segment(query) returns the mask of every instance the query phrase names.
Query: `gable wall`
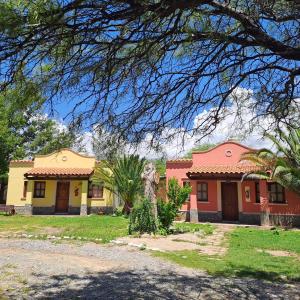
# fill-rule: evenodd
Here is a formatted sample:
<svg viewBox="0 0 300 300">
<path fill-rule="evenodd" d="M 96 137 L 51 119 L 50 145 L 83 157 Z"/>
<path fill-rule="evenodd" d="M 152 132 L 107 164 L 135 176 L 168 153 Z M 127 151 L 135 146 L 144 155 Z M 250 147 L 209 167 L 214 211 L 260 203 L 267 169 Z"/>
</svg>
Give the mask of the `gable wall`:
<svg viewBox="0 0 300 300">
<path fill-rule="evenodd" d="M 193 167 L 197 166 L 220 165 L 226 165 L 237 164 L 240 160 L 242 154 L 250 150 L 251 149 L 233 142 L 227 142 L 216 147 L 210 150 L 203 152 L 193 153 L 192 155 L 193 163 Z"/>
<path fill-rule="evenodd" d="M 39 155 L 35 157 L 34 162 L 34 167 L 36 168 L 40 167 L 41 168 L 94 168 L 96 162 L 94 157 L 87 157 L 73 152 L 73 151 L 66 149 L 62 149 L 61 151 L 53 153 L 49 155 Z"/>
</svg>

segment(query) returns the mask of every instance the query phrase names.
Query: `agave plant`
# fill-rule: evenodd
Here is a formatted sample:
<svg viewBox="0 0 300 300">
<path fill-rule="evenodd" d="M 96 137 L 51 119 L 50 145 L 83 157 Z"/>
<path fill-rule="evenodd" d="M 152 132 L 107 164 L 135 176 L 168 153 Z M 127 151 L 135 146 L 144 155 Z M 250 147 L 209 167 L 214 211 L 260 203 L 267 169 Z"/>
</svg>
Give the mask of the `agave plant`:
<svg viewBox="0 0 300 300">
<path fill-rule="evenodd" d="M 300 129 L 288 127 L 285 130 L 279 129 L 276 131 L 277 135 L 266 134 L 266 137 L 272 141 L 276 148 L 276 153 L 268 149 L 262 149 L 257 151 L 253 151 L 243 154 L 241 160 L 251 161 L 259 167 L 258 170 L 245 175 L 246 178 L 270 179 L 277 182 L 283 186 L 299 194 L 300 194 Z"/>
<path fill-rule="evenodd" d="M 135 201 L 142 195 L 143 191 L 143 184 L 141 176 L 142 172 L 143 172 L 146 161 L 143 157 L 142 159 L 137 155 L 133 155 L 125 156 L 118 158 L 113 162 L 102 161 L 98 167 L 96 168 L 94 178 L 104 183 L 104 187 L 109 190 L 115 194 L 119 195 L 124 202 L 123 213 L 129 214 L 133 206 Z"/>
</svg>

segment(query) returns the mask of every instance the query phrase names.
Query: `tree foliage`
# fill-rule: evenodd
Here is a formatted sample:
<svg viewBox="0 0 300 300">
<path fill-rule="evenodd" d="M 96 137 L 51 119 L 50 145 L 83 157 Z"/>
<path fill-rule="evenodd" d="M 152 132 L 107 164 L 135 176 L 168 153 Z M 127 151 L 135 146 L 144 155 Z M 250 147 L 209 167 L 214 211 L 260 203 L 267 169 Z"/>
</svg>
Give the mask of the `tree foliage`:
<svg viewBox="0 0 300 300">
<path fill-rule="evenodd" d="M 21 76 L 13 89 L 10 89 L 5 92 L 0 93 L 0 174 L 6 174 L 8 170 L 9 161 L 13 159 L 22 159 L 34 156 L 36 154 L 47 154 L 64 147 L 72 147 L 79 141 L 75 133 L 71 132 L 66 128 L 62 128 L 53 120 L 48 118 L 43 112 L 42 107 L 44 100 L 36 83 L 28 81 Z"/>
<path fill-rule="evenodd" d="M 186 201 L 188 197 L 191 192 L 191 187 L 187 186 L 181 187 L 178 182 L 176 178 L 171 178 L 168 182 L 168 192 L 167 190 L 168 201 L 158 200 L 158 217 L 161 228 L 167 232 L 168 232 L 170 227 L 178 214 L 179 210 Z"/>
<path fill-rule="evenodd" d="M 45 89 L 47 97 L 51 103 L 62 92 L 73 101 L 74 122 L 80 124 L 100 124 L 109 132 L 117 133 L 130 140 L 139 140 L 150 133 L 153 139 L 178 134 L 165 128 L 185 128 L 205 134 L 211 132 L 220 121 L 222 109 L 230 106 L 231 93 L 238 87 L 252 89 L 254 98 L 251 108 L 257 116 L 273 115 L 276 121 L 292 122 L 299 117 L 299 108 L 295 100 L 299 95 L 300 56 L 299 41 L 299 5 L 297 0 L 280 0 L 276 1 L 254 0 L 167 1 L 161 0 L 142 1 L 44 0 L 25 1 L 13 0 L 0 0 L 0 75 L 3 80 L 3 88 L 14 81 L 16 72 L 24 66 L 27 76 L 35 77 Z M 196 115 L 206 109 L 210 109 L 197 124 L 192 124 Z"/>
<path fill-rule="evenodd" d="M 299 194 L 300 194 L 300 129 L 296 129 L 288 127 L 281 129 L 277 129 L 277 134 L 275 135 L 268 134 L 266 135 L 274 144 L 276 148 L 276 153 L 268 149 L 262 149 L 258 151 L 253 151 L 246 153 L 242 156 L 242 160 L 247 160 L 254 163 L 261 168 L 257 171 L 246 175 L 246 178 L 253 177 L 263 179 L 271 179 L 277 182 L 283 186 Z"/>
<path fill-rule="evenodd" d="M 208 143 L 202 143 L 204 144 L 200 144 L 196 145 L 190 150 L 185 154 L 184 158 L 192 158 L 192 154 L 193 152 L 202 151 L 206 151 L 216 146 L 216 144 Z"/>
<path fill-rule="evenodd" d="M 104 187 L 112 192 L 117 195 L 119 195 L 124 202 L 124 207 L 123 211 L 128 214 L 129 214 L 136 200 L 140 198 L 143 193 L 143 182 L 141 177 L 146 161 L 144 158 L 141 158 L 137 155 L 133 155 L 125 156 L 118 158 L 114 162 L 107 161 L 101 161 L 100 165 L 96 168 L 94 176 L 96 181 L 97 180 L 104 182 Z"/>
</svg>

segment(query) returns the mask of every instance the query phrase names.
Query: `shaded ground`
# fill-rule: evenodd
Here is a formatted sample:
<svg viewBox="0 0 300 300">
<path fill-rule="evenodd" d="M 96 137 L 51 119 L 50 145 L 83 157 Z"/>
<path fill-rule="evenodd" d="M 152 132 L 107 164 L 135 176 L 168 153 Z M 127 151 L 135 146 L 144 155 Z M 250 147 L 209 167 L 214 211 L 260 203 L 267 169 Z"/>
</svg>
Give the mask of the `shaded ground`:
<svg viewBox="0 0 300 300">
<path fill-rule="evenodd" d="M 97 245 L 93 243 L 83 244 L 72 244 L 64 243 L 54 244 L 49 241 L 35 240 L 11 240 L 1 239 L 0 250 L 0 298 L 19 299 L 160 299 L 294 299 L 299 299 L 300 284 L 274 283 L 253 279 L 228 278 L 208 276 L 204 273 L 181 267 L 150 256 L 147 252 L 125 247 Z"/>
<path fill-rule="evenodd" d="M 227 247 L 225 238 L 225 234 L 233 230 L 235 226 L 225 224 L 221 226 L 216 226 L 212 234 L 205 235 L 200 231 L 192 233 L 187 233 L 175 234 L 169 235 L 165 237 L 161 236 L 155 236 L 157 237 L 150 236 L 134 237 L 128 236 L 117 239 L 117 242 L 123 243 L 131 245 L 143 245 L 148 248 L 157 250 L 166 251 L 196 250 L 203 254 L 212 255 L 224 255 L 226 251 Z"/>
</svg>

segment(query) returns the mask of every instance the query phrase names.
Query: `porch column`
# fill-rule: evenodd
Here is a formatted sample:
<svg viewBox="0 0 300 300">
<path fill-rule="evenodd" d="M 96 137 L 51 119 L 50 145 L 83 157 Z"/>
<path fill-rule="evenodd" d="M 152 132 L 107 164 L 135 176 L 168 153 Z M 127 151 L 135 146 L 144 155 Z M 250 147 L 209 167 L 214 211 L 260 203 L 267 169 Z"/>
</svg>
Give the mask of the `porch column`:
<svg viewBox="0 0 300 300">
<path fill-rule="evenodd" d="M 197 181 L 193 180 L 191 180 L 191 184 L 192 190 L 190 197 L 190 222 L 195 223 L 196 223 L 199 221 L 198 216 L 197 197 Z"/>
<path fill-rule="evenodd" d="M 261 225 L 270 225 L 270 221 L 269 217 L 270 213 L 268 203 L 268 198 L 267 181 L 265 180 L 260 180 L 259 184 L 260 192 L 260 201 L 261 213 L 260 217 L 261 221 Z"/>
<path fill-rule="evenodd" d="M 24 214 L 28 215 L 32 215 L 32 201 L 34 190 L 34 181 L 32 180 L 28 180 L 27 187 L 26 198 L 24 210 Z"/>
<path fill-rule="evenodd" d="M 88 188 L 88 181 L 86 180 L 84 181 L 82 181 L 81 190 L 81 200 L 80 215 L 87 215 L 87 204 Z"/>
</svg>

